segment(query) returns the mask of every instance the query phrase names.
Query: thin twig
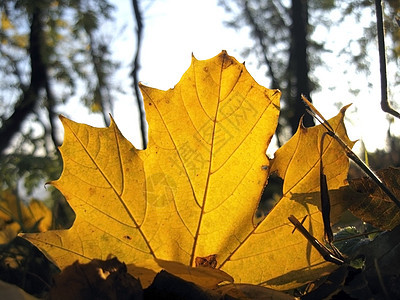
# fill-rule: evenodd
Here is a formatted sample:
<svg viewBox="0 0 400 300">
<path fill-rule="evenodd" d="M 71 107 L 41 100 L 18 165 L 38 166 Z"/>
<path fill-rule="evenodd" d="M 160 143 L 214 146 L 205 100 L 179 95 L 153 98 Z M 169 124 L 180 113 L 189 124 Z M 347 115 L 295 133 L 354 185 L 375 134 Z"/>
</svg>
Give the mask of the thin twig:
<svg viewBox="0 0 400 300">
<path fill-rule="evenodd" d="M 55 148 L 56 149 L 58 148 L 57 147 L 61 145 L 61 140 L 60 142 L 56 133 L 56 127 L 55 120 L 54 120 L 57 114 L 55 113 L 56 99 L 54 93 L 51 86 L 50 79 L 48 75 L 48 71 L 46 68 L 45 79 L 46 77 L 45 83 L 45 87 L 47 98 L 46 105 L 45 105 L 47 109 L 50 126 L 50 135 Z M 46 125 L 43 126 L 46 128 Z"/>
<path fill-rule="evenodd" d="M 385 42 L 384 36 L 383 15 L 382 4 L 381 0 L 375 0 L 376 11 L 377 25 L 378 46 L 379 54 L 380 71 L 381 91 L 381 107 L 383 111 L 388 113 L 400 119 L 400 114 L 392 108 L 388 100 L 388 96 L 386 63 Z"/>
<path fill-rule="evenodd" d="M 368 232 L 352 235 L 347 237 L 339 238 L 335 238 L 334 243 L 335 241 L 335 243 L 349 240 L 360 237 L 368 237 L 368 235 L 380 233 L 383 231 L 381 230 L 376 230 Z"/>
<path fill-rule="evenodd" d="M 296 217 L 292 215 L 291 214 L 288 218 L 289 220 L 295 227 L 311 244 L 321 255 L 325 260 L 336 264 L 341 265 L 344 263 L 343 257 L 339 257 L 338 258 L 337 253 L 333 253 L 326 247 L 313 236 L 308 232 L 308 231 Z"/>
</svg>

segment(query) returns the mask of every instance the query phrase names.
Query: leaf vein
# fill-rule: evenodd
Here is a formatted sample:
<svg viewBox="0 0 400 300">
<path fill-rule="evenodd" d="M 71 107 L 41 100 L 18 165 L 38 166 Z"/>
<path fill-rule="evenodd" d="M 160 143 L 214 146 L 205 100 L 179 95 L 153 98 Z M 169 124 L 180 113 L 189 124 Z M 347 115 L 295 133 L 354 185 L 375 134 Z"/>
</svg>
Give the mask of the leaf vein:
<svg viewBox="0 0 400 300">
<path fill-rule="evenodd" d="M 67 125 L 74 136 L 92 162 L 97 168 L 102 176 L 110 186 L 120 202 L 123 205 L 129 216 L 137 228 L 144 240 L 152 256 L 156 257 L 154 252 L 153 251 L 151 246 L 148 242 L 143 232 L 138 225 L 138 224 L 132 213 L 123 200 L 112 183 L 108 178 L 104 172 L 97 163 L 95 159 L 94 159 L 89 151 L 77 135 L 72 129 L 69 125 Z M 118 143 L 118 140 L 116 140 L 116 143 Z"/>
</svg>

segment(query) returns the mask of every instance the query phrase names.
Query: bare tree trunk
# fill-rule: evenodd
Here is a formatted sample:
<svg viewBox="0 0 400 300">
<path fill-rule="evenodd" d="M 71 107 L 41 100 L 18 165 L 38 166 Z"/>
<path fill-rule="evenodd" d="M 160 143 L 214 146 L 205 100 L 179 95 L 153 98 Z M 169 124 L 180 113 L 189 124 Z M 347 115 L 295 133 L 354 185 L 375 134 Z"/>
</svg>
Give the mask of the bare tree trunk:
<svg viewBox="0 0 400 300">
<path fill-rule="evenodd" d="M 292 0 L 291 15 L 292 21 L 292 25 L 290 29 L 291 37 L 289 71 L 290 81 L 289 86 L 290 86 L 288 98 L 290 102 L 290 106 L 293 107 L 293 113 L 287 118 L 293 134 L 297 131 L 298 124 L 300 119 L 304 114 L 303 123 L 306 127 L 315 125 L 313 119 L 305 110 L 305 106 L 301 100 L 301 96 L 303 93 L 309 100 L 311 91 L 309 75 L 309 69 L 307 49 L 308 43 L 307 38 L 308 16 L 308 5 L 307 0 Z"/>
</svg>

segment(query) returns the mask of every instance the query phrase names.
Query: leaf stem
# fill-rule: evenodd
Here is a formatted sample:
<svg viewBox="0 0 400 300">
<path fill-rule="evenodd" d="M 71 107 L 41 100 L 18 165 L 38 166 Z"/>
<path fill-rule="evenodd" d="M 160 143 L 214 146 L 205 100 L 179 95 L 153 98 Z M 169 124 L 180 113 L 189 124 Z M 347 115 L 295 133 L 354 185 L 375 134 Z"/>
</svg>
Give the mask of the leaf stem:
<svg viewBox="0 0 400 300">
<path fill-rule="evenodd" d="M 360 237 L 368 237 L 368 235 L 380 233 L 384 232 L 381 230 L 376 230 L 374 231 L 368 232 L 357 234 L 350 236 L 337 239 L 335 237 L 334 243 L 335 241 L 335 243 L 344 241 L 349 240 Z"/>
<path fill-rule="evenodd" d="M 321 255 L 326 261 L 334 263 L 338 265 L 343 265 L 344 261 L 342 257 L 338 257 L 337 254 L 332 253 L 329 249 L 320 242 L 313 236 L 309 233 L 307 229 L 303 226 L 295 216 L 291 215 L 288 218 L 289 220 L 296 228 L 311 244 Z"/>
<path fill-rule="evenodd" d="M 323 171 L 323 161 L 322 157 L 323 153 L 323 145 L 325 136 L 329 133 L 324 132 L 321 138 L 320 147 L 320 187 L 321 207 L 324 227 L 324 231 L 325 241 L 326 239 L 330 245 L 333 240 L 333 234 L 330 223 L 330 211 L 331 209 L 330 200 L 327 182 L 327 178 Z"/>
</svg>

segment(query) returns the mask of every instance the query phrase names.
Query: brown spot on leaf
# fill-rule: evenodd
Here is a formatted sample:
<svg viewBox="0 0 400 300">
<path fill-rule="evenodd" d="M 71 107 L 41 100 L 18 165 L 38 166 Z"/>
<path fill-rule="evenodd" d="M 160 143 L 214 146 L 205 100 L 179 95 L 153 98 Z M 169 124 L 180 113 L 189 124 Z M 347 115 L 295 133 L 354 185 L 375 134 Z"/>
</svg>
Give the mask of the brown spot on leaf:
<svg viewBox="0 0 400 300">
<path fill-rule="evenodd" d="M 215 268 L 217 265 L 216 254 L 215 254 L 204 257 L 196 257 L 195 261 L 196 267 L 208 267 Z"/>
</svg>

